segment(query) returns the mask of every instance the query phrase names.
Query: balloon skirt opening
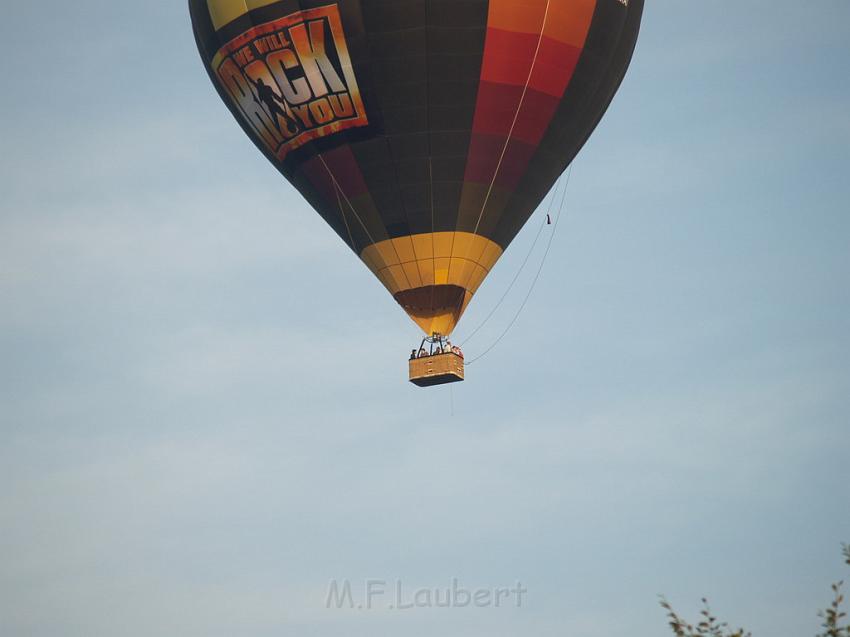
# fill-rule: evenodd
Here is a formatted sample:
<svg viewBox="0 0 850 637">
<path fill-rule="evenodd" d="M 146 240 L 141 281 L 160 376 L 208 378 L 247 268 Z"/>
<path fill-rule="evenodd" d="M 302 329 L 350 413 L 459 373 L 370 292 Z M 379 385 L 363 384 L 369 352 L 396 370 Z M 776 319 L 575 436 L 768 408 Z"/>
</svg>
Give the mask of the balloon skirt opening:
<svg viewBox="0 0 850 637">
<path fill-rule="evenodd" d="M 450 335 L 453 331 L 465 309 L 471 296 L 463 287 L 452 285 L 437 285 L 416 288 L 399 292 L 394 295 L 396 300 L 410 317 L 413 321 L 417 323 L 426 335 L 440 334 L 446 336 Z"/>
</svg>

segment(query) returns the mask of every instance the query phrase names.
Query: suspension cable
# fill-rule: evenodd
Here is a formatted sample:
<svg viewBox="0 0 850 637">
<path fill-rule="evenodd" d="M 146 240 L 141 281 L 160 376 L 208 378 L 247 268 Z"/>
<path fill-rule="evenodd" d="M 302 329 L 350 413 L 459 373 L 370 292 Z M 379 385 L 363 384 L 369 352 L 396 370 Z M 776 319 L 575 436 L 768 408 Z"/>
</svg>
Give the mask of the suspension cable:
<svg viewBox="0 0 850 637">
<path fill-rule="evenodd" d="M 562 217 L 566 198 L 567 189 L 565 187 L 562 194 L 558 216 L 557 217 L 545 251 L 539 267 L 528 291 L 521 305 L 516 313 L 505 329 L 499 336 L 486 350 L 476 357 L 471 360 L 466 362 L 467 366 L 479 361 L 496 348 L 516 323 L 526 306 L 538 282 L 552 246 L 557 229 Z M 569 175 L 567 181 L 567 186 L 569 182 Z"/>
<path fill-rule="evenodd" d="M 522 273 L 529 262 L 532 255 L 546 226 L 549 224 L 555 203 L 558 198 L 558 192 L 563 182 L 563 178 L 560 177 L 555 187 L 553 188 L 546 215 L 521 265 L 510 283 L 498 301 L 483 321 L 462 341 L 461 346 L 465 346 L 492 318 L 505 300 L 519 279 Z M 568 188 L 570 175 L 568 172 L 564 189 Z"/>
</svg>

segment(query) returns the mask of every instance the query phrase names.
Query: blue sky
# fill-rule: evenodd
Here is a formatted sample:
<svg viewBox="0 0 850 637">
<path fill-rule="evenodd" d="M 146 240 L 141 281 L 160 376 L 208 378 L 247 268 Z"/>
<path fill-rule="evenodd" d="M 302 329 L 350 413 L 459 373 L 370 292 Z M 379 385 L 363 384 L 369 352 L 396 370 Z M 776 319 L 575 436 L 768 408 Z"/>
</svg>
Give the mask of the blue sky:
<svg viewBox="0 0 850 637">
<path fill-rule="evenodd" d="M 692 616 L 703 594 L 726 619 L 770 637 L 815 634 L 830 582 L 845 576 L 838 545 L 850 539 L 850 336 L 850 178 L 850 4 L 844 1 L 650 2 L 631 71 L 601 126 L 574 165 L 566 212 L 538 287 L 513 331 L 454 388 L 423 392 L 405 383 L 406 356 L 418 333 L 383 288 L 250 144 L 218 100 L 198 60 L 184 2 L 45 1 L 8 7 L 0 28 L 6 49 L 0 107 L 0 553 L 0 634 L 18 636 L 417 635 L 653 636 L 665 633 L 658 592 Z M 324 597 L 331 579 L 402 579 L 406 588 L 446 586 L 455 577 L 468 587 L 527 586 L 524 608 L 326 610 Z M 497 267 L 457 332 L 462 338 L 500 298 L 532 241 L 539 215 Z M 532 267 L 491 323 L 465 349 L 473 356 L 495 340 L 521 301 Z"/>
</svg>

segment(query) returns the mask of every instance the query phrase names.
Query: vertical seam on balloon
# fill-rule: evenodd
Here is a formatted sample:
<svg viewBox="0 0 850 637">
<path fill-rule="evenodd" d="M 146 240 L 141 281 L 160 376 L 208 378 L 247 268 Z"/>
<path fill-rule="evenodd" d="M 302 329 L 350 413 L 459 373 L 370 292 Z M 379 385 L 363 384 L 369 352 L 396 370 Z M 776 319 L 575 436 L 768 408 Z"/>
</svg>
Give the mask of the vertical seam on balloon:
<svg viewBox="0 0 850 637">
<path fill-rule="evenodd" d="M 414 261 L 421 281 L 422 276 L 414 243 L 411 236 L 410 225 L 410 217 L 407 212 L 398 175 L 398 165 L 396 161 L 389 135 L 384 132 L 383 136 L 386 142 L 395 179 L 396 190 L 400 201 L 404 218 L 408 226 L 408 237 L 410 237 L 411 247 L 414 257 Z M 400 267 L 404 270 L 404 267 L 393 238 L 389 236 L 389 231 L 387 231 L 387 236 L 397 256 Z M 410 280 L 405 270 L 405 278 L 410 289 L 414 287 L 410 282 Z M 377 105 L 383 118 L 383 105 Z M 361 18 L 365 20 L 361 3 L 360 11 Z M 366 37 L 367 41 L 371 44 L 368 31 Z"/>
<path fill-rule="evenodd" d="M 357 251 L 351 230 L 344 211 L 341 200 L 339 190 L 334 183 L 334 190 L 337 200 L 339 208 L 340 214 L 344 223 L 349 236 L 351 248 L 357 255 Z"/>
<path fill-rule="evenodd" d="M 436 274 L 435 233 L 435 217 L 433 191 L 433 168 L 432 159 L 429 147 L 429 173 L 430 195 L 431 219 L 432 229 L 431 236 L 432 258 L 431 308 L 432 313 L 435 309 L 434 305 L 436 289 Z M 430 128 L 429 130 L 429 138 L 430 136 Z"/>
<path fill-rule="evenodd" d="M 411 237 L 412 233 L 411 231 L 410 218 L 407 211 L 402 192 L 398 170 L 398 163 L 396 160 L 389 135 L 383 134 L 384 138 L 386 142 L 395 178 L 396 186 L 402 210 L 408 229 L 408 237 L 411 242 L 411 248 L 413 252 L 414 260 L 421 281 L 422 276 L 415 247 Z M 391 236 L 390 241 L 395 241 Z"/>
<path fill-rule="evenodd" d="M 317 154 L 319 158 L 335 185 L 346 201 L 349 207 L 373 244 L 377 244 L 360 216 L 356 211 L 352 203 L 346 193 L 341 187 L 321 154 Z M 412 286 L 402 263 L 399 253 L 392 238 L 388 238 L 389 242 L 393 249 L 396 255 L 398 265 L 401 269 L 409 289 L 413 287 Z"/>
<path fill-rule="evenodd" d="M 425 105 L 426 109 L 426 129 L 428 152 L 429 176 L 429 190 L 431 221 L 432 272 L 431 293 L 431 299 L 430 308 L 433 315 L 435 311 L 436 278 L 435 227 L 434 190 L 433 175 L 433 157 L 432 152 L 430 106 L 430 58 L 429 54 L 430 42 L 429 34 L 430 22 L 430 0 L 425 0 L 425 11 L 426 15 L 425 28 L 425 53 L 426 87 Z"/>
<path fill-rule="evenodd" d="M 482 206 L 473 234 L 477 234 L 484 213 L 500 170 L 518 120 L 519 115 L 523 106 L 533 74 L 542 44 L 546 25 L 548 19 L 550 4 L 551 0 L 547 0 L 546 6 L 537 45 L 527 78 L 515 114 L 499 159 Z"/>
<path fill-rule="evenodd" d="M 551 0 L 547 0 L 537 45 L 535 51 L 526 81 L 511 125 L 493 175 L 474 229 L 472 234 L 477 235 L 487 205 L 500 170 L 514 131 L 531 82 L 536 64 L 541 48 L 549 13 Z M 464 259 L 469 261 L 469 246 L 465 253 Z M 468 284 L 472 274 L 470 274 L 467 279 L 466 284 Z"/>
</svg>

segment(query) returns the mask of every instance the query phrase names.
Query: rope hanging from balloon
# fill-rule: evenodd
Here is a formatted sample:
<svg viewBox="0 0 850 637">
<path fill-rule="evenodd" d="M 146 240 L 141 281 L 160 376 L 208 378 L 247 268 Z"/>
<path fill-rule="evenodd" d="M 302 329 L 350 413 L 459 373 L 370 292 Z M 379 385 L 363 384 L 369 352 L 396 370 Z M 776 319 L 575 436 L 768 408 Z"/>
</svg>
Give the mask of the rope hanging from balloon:
<svg viewBox="0 0 850 637">
<path fill-rule="evenodd" d="M 539 280 L 551 249 L 556 232 L 564 212 L 564 208 L 566 200 L 567 188 L 571 174 L 571 167 L 562 192 L 558 214 L 544 254 L 535 276 L 527 293 L 515 315 L 503 331 L 491 345 L 480 354 L 471 360 L 465 362 L 467 366 L 479 361 L 496 348 L 515 325 L 525 308 Z"/>
<path fill-rule="evenodd" d="M 521 265 L 510 283 L 505 290 L 501 297 L 481 323 L 462 341 L 461 346 L 465 346 L 490 321 L 506 299 L 528 264 L 544 230 L 550 223 L 555 203 L 558 198 L 558 193 L 564 180 L 562 175 L 552 190 L 552 195 L 550 199 L 546 214 L 530 247 Z M 571 174 L 571 167 L 567 174 L 564 189 L 568 188 Z"/>
</svg>

